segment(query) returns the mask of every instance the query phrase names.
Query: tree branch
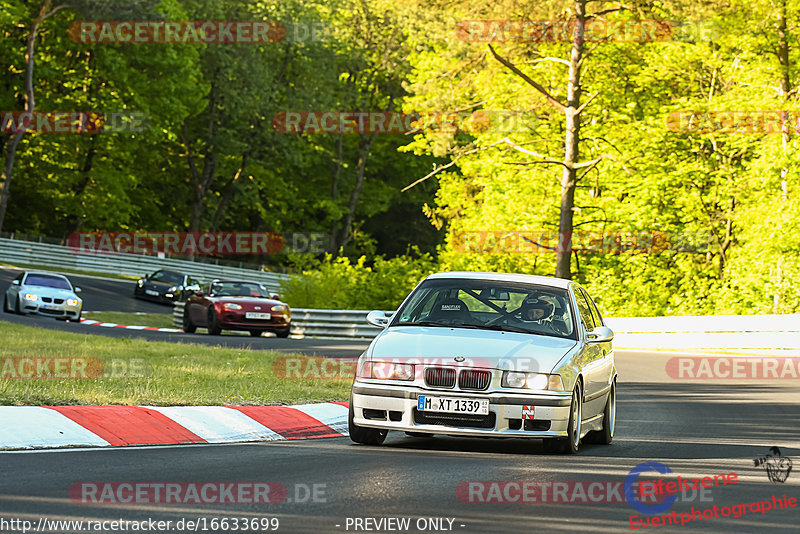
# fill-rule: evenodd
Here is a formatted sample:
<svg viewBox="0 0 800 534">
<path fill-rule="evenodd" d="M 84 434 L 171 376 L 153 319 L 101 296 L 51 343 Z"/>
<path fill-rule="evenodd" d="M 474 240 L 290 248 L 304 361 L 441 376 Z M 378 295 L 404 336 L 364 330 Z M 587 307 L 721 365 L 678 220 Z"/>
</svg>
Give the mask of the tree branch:
<svg viewBox="0 0 800 534">
<path fill-rule="evenodd" d="M 563 112 L 566 110 L 566 106 L 548 92 L 544 87 L 524 73 L 518 68 L 506 59 L 499 55 L 494 49 L 490 43 L 488 46 L 494 58 L 520 77 L 527 83 L 533 87 L 549 101 L 554 106 L 558 109 Z"/>
</svg>

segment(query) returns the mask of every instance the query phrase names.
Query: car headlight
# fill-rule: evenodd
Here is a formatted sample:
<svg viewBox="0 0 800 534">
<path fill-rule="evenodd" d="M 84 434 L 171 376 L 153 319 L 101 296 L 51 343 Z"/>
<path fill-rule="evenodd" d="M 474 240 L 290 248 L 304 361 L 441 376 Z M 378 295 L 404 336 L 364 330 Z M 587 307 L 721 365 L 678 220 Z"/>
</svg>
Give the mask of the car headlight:
<svg viewBox="0 0 800 534">
<path fill-rule="evenodd" d="M 38 301 L 38 295 L 34 294 L 25 294 L 24 297 L 24 299 L 30 301 L 34 301 L 32 302 Z"/>
<path fill-rule="evenodd" d="M 238 304 L 232 303 L 226 303 L 222 305 L 224 309 L 233 310 L 241 310 L 242 306 Z"/>
<path fill-rule="evenodd" d="M 144 281 L 141 279 L 140 278 L 137 282 L 137 284 L 140 288 L 141 287 L 144 285 Z"/>
<path fill-rule="evenodd" d="M 287 306 L 283 305 L 276 305 L 271 308 L 272 313 L 273 312 L 278 313 L 283 313 L 288 311 L 288 310 Z"/>
<path fill-rule="evenodd" d="M 80 301 L 76 299 L 70 298 L 71 299 L 67 299 L 66 304 L 69 306 L 78 306 L 80 303 Z"/>
<path fill-rule="evenodd" d="M 414 364 L 406 364 L 386 362 L 370 362 L 368 361 L 363 363 L 358 372 L 359 378 L 368 378 L 390 380 L 400 380 L 409 381 L 414 379 Z"/>
<path fill-rule="evenodd" d="M 169 288 L 169 292 L 173 293 L 177 291 L 178 288 L 175 286 L 173 286 Z"/>
<path fill-rule="evenodd" d="M 563 390 L 563 384 L 560 375 L 552 375 L 540 373 L 530 373 L 510 371 L 504 371 L 501 383 L 503 387 L 530 389 L 535 390 L 555 390 L 559 391 Z"/>
</svg>

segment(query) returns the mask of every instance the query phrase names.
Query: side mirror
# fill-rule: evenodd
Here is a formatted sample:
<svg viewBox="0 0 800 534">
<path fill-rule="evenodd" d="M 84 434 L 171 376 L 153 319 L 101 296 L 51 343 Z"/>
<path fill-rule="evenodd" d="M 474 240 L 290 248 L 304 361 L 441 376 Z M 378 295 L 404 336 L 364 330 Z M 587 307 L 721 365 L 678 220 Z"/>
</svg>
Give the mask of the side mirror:
<svg viewBox="0 0 800 534">
<path fill-rule="evenodd" d="M 15 279 L 10 283 L 13 285 L 20 285 L 20 281 Z"/>
<path fill-rule="evenodd" d="M 604 326 L 599 326 L 587 334 L 587 341 L 590 343 L 596 343 L 607 342 L 613 340 L 614 335 L 613 331 L 609 328 Z"/>
<path fill-rule="evenodd" d="M 78 294 L 76 293 L 81 293 L 82 291 L 83 290 L 79 287 L 75 287 L 74 290 L 75 293 Z"/>
<path fill-rule="evenodd" d="M 273 294 L 271 298 L 275 300 L 280 300 L 280 296 L 276 294 Z"/>
<path fill-rule="evenodd" d="M 384 328 L 388 325 L 389 319 L 383 311 L 376 310 L 368 313 L 366 319 L 367 323 L 373 326 Z"/>
</svg>

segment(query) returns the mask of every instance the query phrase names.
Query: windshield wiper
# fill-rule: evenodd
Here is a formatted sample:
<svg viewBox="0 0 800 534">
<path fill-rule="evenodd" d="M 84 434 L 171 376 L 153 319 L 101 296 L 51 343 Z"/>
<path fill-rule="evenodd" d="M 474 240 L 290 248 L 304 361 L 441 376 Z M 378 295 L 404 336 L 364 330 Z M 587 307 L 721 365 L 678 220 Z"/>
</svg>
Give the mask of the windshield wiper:
<svg viewBox="0 0 800 534">
<path fill-rule="evenodd" d="M 415 322 L 399 322 L 394 326 L 424 326 L 445 327 L 453 327 L 453 325 L 448 325 L 440 323 L 429 321 L 419 321 Z"/>
<path fill-rule="evenodd" d="M 483 325 L 481 328 L 489 330 L 505 331 L 519 333 L 524 333 L 529 334 L 536 333 L 529 330 L 523 328 L 506 325 L 494 324 L 496 325 Z"/>
</svg>

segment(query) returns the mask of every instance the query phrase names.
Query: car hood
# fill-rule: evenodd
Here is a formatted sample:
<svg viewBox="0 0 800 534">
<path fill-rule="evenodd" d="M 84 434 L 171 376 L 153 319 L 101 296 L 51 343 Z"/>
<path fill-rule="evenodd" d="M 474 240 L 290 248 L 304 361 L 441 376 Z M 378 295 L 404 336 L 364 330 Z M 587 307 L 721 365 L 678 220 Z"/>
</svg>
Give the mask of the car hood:
<svg viewBox="0 0 800 534">
<path fill-rule="evenodd" d="M 373 341 L 370 352 L 372 360 L 418 362 L 449 365 L 540 372 L 550 372 L 561 359 L 578 344 L 574 340 L 531 334 L 485 330 L 442 327 L 397 326 L 388 328 Z"/>
<path fill-rule="evenodd" d="M 182 284 L 179 283 L 175 284 L 167 282 L 157 281 L 144 281 L 143 286 L 150 289 L 166 290 L 172 287 L 178 287 Z"/>
<path fill-rule="evenodd" d="M 37 286 L 22 285 L 19 293 L 31 293 L 42 296 L 57 298 L 74 298 L 81 299 L 74 292 L 69 290 Z"/>
</svg>

